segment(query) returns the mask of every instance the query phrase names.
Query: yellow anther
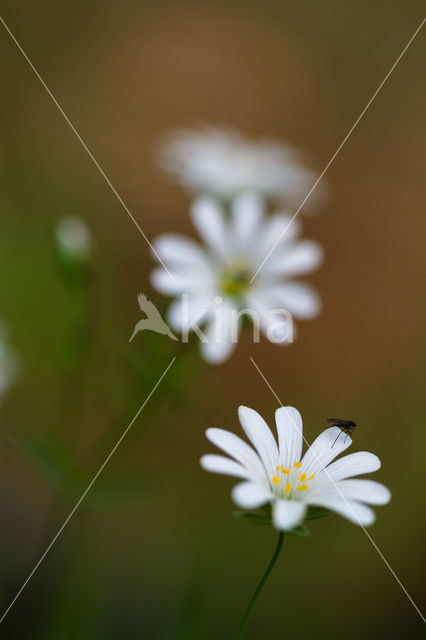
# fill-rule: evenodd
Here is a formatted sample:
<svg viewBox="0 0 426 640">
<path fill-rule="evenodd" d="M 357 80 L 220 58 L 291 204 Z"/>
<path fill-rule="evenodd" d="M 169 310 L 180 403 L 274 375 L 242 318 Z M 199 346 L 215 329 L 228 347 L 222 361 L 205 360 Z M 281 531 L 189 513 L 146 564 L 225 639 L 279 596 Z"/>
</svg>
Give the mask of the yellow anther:
<svg viewBox="0 0 426 640">
<path fill-rule="evenodd" d="M 281 471 L 282 473 L 287 475 L 291 473 L 291 470 L 290 469 L 286 469 L 282 464 L 281 467 Z"/>
<path fill-rule="evenodd" d="M 303 467 L 302 466 L 302 463 L 300 462 L 294 462 L 294 467 L 299 468 Z"/>
<path fill-rule="evenodd" d="M 307 475 L 306 477 L 306 473 L 302 473 L 300 477 L 300 480 L 303 482 L 305 482 Z"/>
<path fill-rule="evenodd" d="M 309 483 L 315 476 L 315 474 L 312 474 L 307 480 Z"/>
<path fill-rule="evenodd" d="M 277 467 L 276 465 L 276 471 L 280 471 L 281 468 L 279 464 Z"/>
<path fill-rule="evenodd" d="M 300 484 L 297 488 L 298 491 L 303 491 L 308 489 L 308 485 L 304 483 L 302 484 Z"/>
<path fill-rule="evenodd" d="M 291 492 L 292 488 L 292 483 L 288 483 L 285 488 L 285 492 L 287 495 Z"/>
<path fill-rule="evenodd" d="M 280 478 L 278 476 L 274 476 L 272 479 L 272 482 L 275 484 L 280 484 Z"/>
</svg>

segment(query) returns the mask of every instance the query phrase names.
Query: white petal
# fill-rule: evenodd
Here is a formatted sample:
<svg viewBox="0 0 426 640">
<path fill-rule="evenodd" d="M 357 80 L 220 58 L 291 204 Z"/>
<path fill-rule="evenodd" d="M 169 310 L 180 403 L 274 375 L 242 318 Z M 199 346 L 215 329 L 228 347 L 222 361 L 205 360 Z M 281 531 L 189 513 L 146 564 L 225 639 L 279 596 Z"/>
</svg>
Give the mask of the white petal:
<svg viewBox="0 0 426 640">
<path fill-rule="evenodd" d="M 246 295 L 246 306 L 256 315 L 251 319 L 255 322 L 254 317 L 255 317 L 260 328 L 267 338 L 273 343 L 280 344 L 292 343 L 294 339 L 294 328 L 290 318 L 283 314 L 277 307 L 269 292 L 260 287 L 249 291 Z"/>
<path fill-rule="evenodd" d="M 283 464 L 285 468 L 292 468 L 293 463 L 300 461 L 302 449 L 303 435 L 303 424 L 301 416 L 298 410 L 290 406 L 278 408 L 275 414 L 276 423 L 278 434 L 280 454 L 280 464 Z"/>
<path fill-rule="evenodd" d="M 200 350 L 203 357 L 209 364 L 221 364 L 229 358 L 236 346 L 229 340 L 222 339 L 218 342 L 208 336 L 215 334 L 214 324 L 212 323 L 206 328 L 205 334 L 208 338 L 207 342 L 200 342 Z"/>
<path fill-rule="evenodd" d="M 305 454 L 302 460 L 303 471 L 309 475 L 314 474 L 323 469 L 336 457 L 352 444 L 352 439 L 344 433 L 337 427 L 330 427 L 321 433 L 314 441 Z"/>
<path fill-rule="evenodd" d="M 211 311 L 213 304 L 213 295 L 207 296 L 202 293 L 197 291 L 192 295 L 184 295 L 173 301 L 168 310 L 167 315 L 167 319 L 170 326 L 174 329 L 181 331 L 186 330 L 195 324 L 200 327 L 211 318 Z"/>
<path fill-rule="evenodd" d="M 370 526 L 375 520 L 375 515 L 373 510 L 364 504 L 349 500 L 344 500 L 335 490 L 334 492 L 330 491 L 320 495 L 316 495 L 315 498 L 309 496 L 306 500 L 306 504 L 323 507 L 331 510 L 346 518 L 352 522 L 361 526 Z"/>
<path fill-rule="evenodd" d="M 207 196 L 199 196 L 194 203 L 191 212 L 193 222 L 198 232 L 205 242 L 218 254 L 222 257 L 228 255 L 228 236 L 229 236 L 223 213 L 216 200 Z"/>
<path fill-rule="evenodd" d="M 300 318 L 307 319 L 315 317 L 321 311 L 321 304 L 319 296 L 312 287 L 304 283 L 290 282 L 281 285 L 279 284 L 271 288 L 271 293 L 276 300 L 279 306 L 287 310 L 295 316 Z"/>
<path fill-rule="evenodd" d="M 160 292 L 167 295 L 174 295 L 190 291 L 197 287 L 200 288 L 200 284 L 198 276 L 194 278 L 191 272 L 184 275 L 171 272 L 169 273 L 163 268 L 160 267 L 155 269 L 151 273 L 151 280 L 152 286 Z"/>
<path fill-rule="evenodd" d="M 276 467 L 279 463 L 279 457 L 277 445 L 270 429 L 262 417 L 255 411 L 247 407 L 239 406 L 238 413 L 240 422 L 247 436 L 255 447 L 269 475 L 270 479 L 276 474 Z"/>
<path fill-rule="evenodd" d="M 211 454 L 206 454 L 200 460 L 201 467 L 210 472 L 222 474 L 236 477 L 248 479 L 252 477 L 252 475 L 248 470 L 240 464 L 230 459 L 223 456 Z"/>
<path fill-rule="evenodd" d="M 262 268 L 266 274 L 272 274 L 290 276 L 302 275 L 310 272 L 317 268 L 322 261 L 323 255 L 323 251 L 320 245 L 312 241 L 306 240 L 285 248 L 280 249 L 278 248 L 272 252 Z"/>
<path fill-rule="evenodd" d="M 356 479 L 352 480 L 344 480 L 338 483 L 338 487 L 344 497 L 348 499 L 375 505 L 383 505 L 388 503 L 391 498 L 391 493 L 387 487 L 377 482 L 366 479 Z"/>
<path fill-rule="evenodd" d="M 233 244 L 238 249 L 246 248 L 252 251 L 253 243 L 257 238 L 260 225 L 263 215 L 264 206 L 263 201 L 257 194 L 251 193 L 247 193 L 234 199 L 232 206 L 232 233 L 234 240 Z"/>
<path fill-rule="evenodd" d="M 182 262 L 186 264 L 196 265 L 198 268 L 206 266 L 207 259 L 205 254 L 199 245 L 190 239 L 176 234 L 165 234 L 156 238 L 153 242 L 153 246 L 156 252 L 164 262 L 172 264 L 178 262 Z"/>
<path fill-rule="evenodd" d="M 295 219 L 292 221 L 292 216 L 288 214 L 275 214 L 265 223 L 264 230 L 260 236 L 258 244 L 259 256 L 260 261 L 263 261 L 266 256 L 273 247 L 278 251 L 280 247 L 283 247 L 296 237 L 300 232 L 301 226 L 299 220 Z"/>
<path fill-rule="evenodd" d="M 245 442 L 240 438 L 234 434 L 225 430 L 216 428 L 209 428 L 206 432 L 207 438 L 214 444 L 240 463 L 253 474 L 253 478 L 260 479 L 267 479 L 263 465 L 260 459 L 253 449 Z"/>
<path fill-rule="evenodd" d="M 280 530 L 291 530 L 303 522 L 306 511 L 306 507 L 304 503 L 290 500 L 278 500 L 274 503 L 273 510 L 273 522 L 275 527 Z"/>
<path fill-rule="evenodd" d="M 261 506 L 272 499 L 272 495 L 268 486 L 250 482 L 244 482 L 235 486 L 232 491 L 232 498 L 236 504 L 242 508 L 249 509 L 253 509 Z"/>
<path fill-rule="evenodd" d="M 289 206 L 295 209 L 300 207 L 301 203 L 304 201 L 302 212 L 312 211 L 319 207 L 321 207 L 326 200 L 328 195 L 328 190 L 323 179 L 313 190 L 312 188 L 319 177 L 316 174 L 305 168 L 300 164 L 288 168 L 287 178 L 283 187 L 283 192 L 286 188 L 285 199 Z M 306 196 L 310 193 L 309 197 Z"/>
<path fill-rule="evenodd" d="M 379 458 L 374 454 L 367 452 L 356 452 L 336 461 L 327 468 L 327 473 L 330 478 L 336 482 L 340 480 L 354 476 L 373 472 L 379 469 L 381 465 Z"/>
<path fill-rule="evenodd" d="M 201 342 L 200 347 L 204 358 L 210 363 L 217 364 L 226 360 L 230 355 L 234 349 L 238 336 L 233 315 L 233 308 L 229 305 L 224 303 L 221 308 L 217 308 L 212 311 L 214 315 L 204 332 L 207 339 L 207 342 Z"/>
</svg>

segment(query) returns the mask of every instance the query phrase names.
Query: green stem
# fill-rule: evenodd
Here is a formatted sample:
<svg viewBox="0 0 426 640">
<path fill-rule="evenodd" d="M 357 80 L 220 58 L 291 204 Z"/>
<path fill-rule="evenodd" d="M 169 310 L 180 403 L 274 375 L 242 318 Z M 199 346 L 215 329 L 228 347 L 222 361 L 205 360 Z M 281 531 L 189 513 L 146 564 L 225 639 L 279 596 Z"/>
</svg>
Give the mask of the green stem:
<svg viewBox="0 0 426 640">
<path fill-rule="evenodd" d="M 248 617 L 255 602 L 265 583 L 278 559 L 282 548 L 284 537 L 284 532 L 280 531 L 279 534 L 277 545 L 271 560 L 269 564 L 257 586 L 251 598 L 242 618 L 238 628 L 234 636 L 234 640 L 236 640 L 240 637 Z"/>
</svg>

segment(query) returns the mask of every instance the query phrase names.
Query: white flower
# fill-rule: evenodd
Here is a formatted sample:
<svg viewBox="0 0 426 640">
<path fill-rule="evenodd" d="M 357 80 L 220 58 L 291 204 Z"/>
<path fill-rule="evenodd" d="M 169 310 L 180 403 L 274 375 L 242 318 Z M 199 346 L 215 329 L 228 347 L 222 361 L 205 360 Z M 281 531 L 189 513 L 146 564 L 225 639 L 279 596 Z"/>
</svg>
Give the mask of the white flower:
<svg viewBox="0 0 426 640">
<path fill-rule="evenodd" d="M 179 130 L 171 133 L 160 150 L 159 159 L 161 167 L 193 193 L 208 193 L 227 200 L 244 191 L 254 191 L 260 193 L 269 199 L 278 200 L 292 207 L 299 206 L 313 185 L 317 176 L 303 165 L 300 153 L 290 146 L 281 144 L 275 140 L 261 139 L 254 142 L 232 127 L 220 128 L 206 126 L 197 130 Z M 314 196 L 310 196 L 305 208 L 310 206 L 321 197 L 320 188 L 316 188 Z"/>
<path fill-rule="evenodd" d="M 5 328 L 2 321 L 0 321 L 0 401 L 15 381 L 19 373 L 19 365 L 18 358 L 10 347 Z"/>
<path fill-rule="evenodd" d="M 174 330 L 184 332 L 192 328 L 194 318 L 198 318 L 200 324 L 206 324 L 205 341 L 201 342 L 202 355 L 210 362 L 221 362 L 229 356 L 238 338 L 238 324 L 242 317 L 236 315 L 244 309 L 251 311 L 261 329 L 272 342 L 292 342 L 292 337 L 289 328 L 291 318 L 278 314 L 277 310 L 283 310 L 299 318 L 312 318 L 319 312 L 320 302 L 314 290 L 306 284 L 290 281 L 293 277 L 308 273 L 318 266 L 322 258 L 321 246 L 311 241 L 297 239 L 301 227 L 296 219 L 287 227 L 292 217 L 284 213 L 265 217 L 262 199 L 254 195 L 246 194 L 238 197 L 231 204 L 231 211 L 227 215 L 215 200 L 207 196 L 196 198 L 192 211 L 193 223 L 207 246 L 202 247 L 189 238 L 173 234 L 163 235 L 154 241 L 154 249 L 168 269 L 157 268 L 152 275 L 152 283 L 162 293 L 179 297 L 169 308 L 168 321 Z M 272 247 L 284 231 L 284 235 L 252 283 L 252 278 Z"/>
<path fill-rule="evenodd" d="M 322 507 L 338 513 L 356 524 L 367 526 L 374 522 L 375 514 L 367 504 L 376 505 L 386 504 L 390 499 L 390 492 L 385 486 L 368 479 L 348 479 L 354 476 L 373 472 L 380 468 L 380 460 L 370 452 L 356 452 L 331 463 L 336 457 L 351 445 L 351 438 L 340 432 L 339 427 L 330 427 L 320 434 L 302 457 L 302 420 L 299 412 L 294 407 L 281 407 L 275 413 L 278 436 L 278 446 L 267 424 L 257 412 L 246 407 L 239 407 L 239 418 L 246 435 L 254 446 L 255 450 L 234 434 L 218 428 L 208 429 L 206 433 L 209 440 L 234 459 L 216 455 L 206 455 L 201 458 L 201 465 L 208 471 L 234 476 L 245 480 L 233 488 L 232 497 L 237 505 L 245 509 L 255 509 L 267 503 L 272 503 L 273 523 L 278 530 L 290 530 L 302 523 L 310 506 Z"/>
<path fill-rule="evenodd" d="M 55 230 L 55 236 L 59 251 L 67 258 L 80 261 L 81 260 L 86 261 L 90 256 L 92 245 L 92 234 L 85 221 L 77 216 L 66 216 L 58 221 Z"/>
</svg>

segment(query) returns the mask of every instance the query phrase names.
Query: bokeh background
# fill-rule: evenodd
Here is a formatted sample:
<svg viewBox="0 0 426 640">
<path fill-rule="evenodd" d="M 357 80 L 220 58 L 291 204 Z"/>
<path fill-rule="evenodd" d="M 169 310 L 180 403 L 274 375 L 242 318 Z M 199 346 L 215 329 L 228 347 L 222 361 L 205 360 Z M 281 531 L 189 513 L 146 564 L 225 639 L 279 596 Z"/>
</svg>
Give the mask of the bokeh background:
<svg viewBox="0 0 426 640">
<path fill-rule="evenodd" d="M 196 345 L 175 345 L 162 336 L 140 334 L 129 346 L 128 339 L 139 314 L 135 295 L 142 290 L 163 310 L 166 303 L 148 284 L 153 262 L 146 244 L 5 30 L 0 28 L 0 48 L 2 65 L 0 232 L 1 313 L 21 362 L 21 377 L 0 408 L 1 501 L 0 596 L 4 610 L 174 354 L 177 361 L 1 626 L 0 637 L 52 640 L 116 638 L 179 639 L 230 637 L 275 544 L 275 531 L 233 519 L 229 493 L 233 481 L 201 472 L 197 459 L 212 448 L 203 435 L 209 425 L 238 430 L 236 407 L 247 403 L 271 421 L 277 402 L 248 359 L 253 356 L 284 404 L 298 406 L 304 418 L 306 438 L 312 441 L 330 415 L 354 418 L 360 425 L 352 448 L 377 452 L 384 466 L 375 477 L 393 489 L 392 504 L 380 509 L 371 536 L 418 605 L 422 607 L 424 526 L 426 299 L 424 144 L 425 135 L 424 32 L 419 35 L 326 175 L 330 198 L 320 214 L 303 216 L 305 234 L 324 244 L 326 264 L 309 279 L 321 292 L 325 309 L 316 321 L 300 323 L 297 342 L 287 349 L 243 338 L 231 360 L 217 368 L 200 362 Z M 168 230 L 193 234 L 188 217 L 189 196 L 162 176 L 154 161 L 157 142 L 168 129 L 203 122 L 232 124 L 252 134 L 283 139 L 301 149 L 320 172 L 422 19 L 423 2 L 285 2 L 278 0 L 100 2 L 4 1 L 2 15 L 149 238 Z M 400 634 L 421 637 L 422 621 L 362 530 L 335 516 L 312 522 L 310 539 L 287 538 L 279 564 L 259 600 L 247 627 L 245 638 L 307 637 L 377 638 Z M 65 213 L 83 217 L 92 231 L 95 243 L 91 279 L 83 291 L 66 286 L 55 260 L 52 229 Z"/>
</svg>

